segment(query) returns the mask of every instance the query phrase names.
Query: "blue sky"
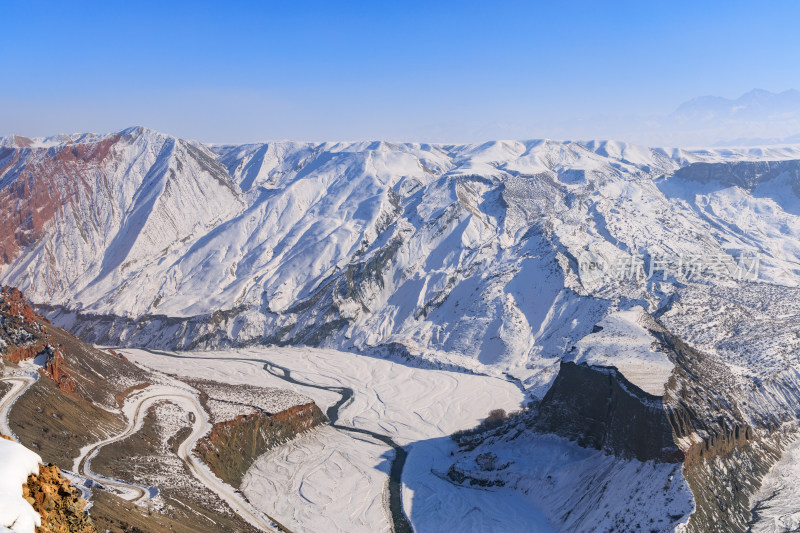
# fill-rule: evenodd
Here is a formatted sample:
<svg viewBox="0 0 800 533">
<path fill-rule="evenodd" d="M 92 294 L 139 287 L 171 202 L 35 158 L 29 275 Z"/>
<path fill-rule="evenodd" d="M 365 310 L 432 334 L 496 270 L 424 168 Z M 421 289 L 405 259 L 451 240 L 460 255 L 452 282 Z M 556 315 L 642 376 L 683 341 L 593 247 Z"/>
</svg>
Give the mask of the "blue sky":
<svg viewBox="0 0 800 533">
<path fill-rule="evenodd" d="M 376 139 L 466 142 L 494 138 L 527 138 L 576 134 L 605 136 L 604 123 L 626 116 L 664 115 L 691 97 L 710 94 L 734 98 L 755 87 L 776 91 L 800 87 L 800 32 L 800 2 L 688 2 L 383 2 L 372 4 L 357 2 L 4 2 L 0 50 L 4 74 L 0 90 L 0 134 L 44 135 L 77 131 L 112 131 L 138 123 L 180 136 L 212 142 L 239 142 L 289 138 L 301 140 Z"/>
</svg>

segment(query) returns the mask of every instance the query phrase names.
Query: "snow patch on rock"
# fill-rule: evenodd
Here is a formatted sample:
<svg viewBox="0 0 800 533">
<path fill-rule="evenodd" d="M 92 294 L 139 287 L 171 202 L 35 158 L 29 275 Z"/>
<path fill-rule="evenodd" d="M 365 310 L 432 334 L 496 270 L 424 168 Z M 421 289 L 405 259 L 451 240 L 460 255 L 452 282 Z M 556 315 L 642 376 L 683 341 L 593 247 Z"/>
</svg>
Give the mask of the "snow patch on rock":
<svg viewBox="0 0 800 533">
<path fill-rule="evenodd" d="M 41 525 L 40 515 L 33 508 L 30 503 L 23 498 L 23 486 L 27 481 L 29 475 L 38 473 L 41 457 L 34 452 L 15 442 L 0 438 L 0 526 L 3 526 L 5 531 L 12 531 L 16 533 L 34 533 L 36 527 Z"/>
</svg>

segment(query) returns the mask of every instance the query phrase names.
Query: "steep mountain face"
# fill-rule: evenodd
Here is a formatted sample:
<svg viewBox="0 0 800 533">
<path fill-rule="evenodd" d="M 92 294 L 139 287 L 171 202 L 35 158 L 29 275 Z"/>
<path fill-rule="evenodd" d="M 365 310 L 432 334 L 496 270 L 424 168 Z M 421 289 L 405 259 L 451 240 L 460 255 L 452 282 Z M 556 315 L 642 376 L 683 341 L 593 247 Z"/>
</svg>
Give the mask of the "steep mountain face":
<svg viewBox="0 0 800 533">
<path fill-rule="evenodd" d="M 673 440 L 671 427 L 662 407 L 661 397 L 648 394 L 629 382 L 613 367 L 591 367 L 568 362 L 562 364 L 554 383 L 542 400 L 534 427 L 540 432 L 556 434 L 578 442 L 583 447 L 602 449 L 608 453 L 628 458 L 633 457 L 641 461 L 677 462 L 683 459 L 683 455 Z M 575 390 L 583 390 L 584 394 L 575 394 Z"/>
<path fill-rule="evenodd" d="M 98 299 L 107 302 L 109 312 L 123 314 L 130 302 L 118 300 L 115 296 L 132 272 L 142 275 L 148 265 L 167 260 L 177 244 L 206 233 L 218 222 L 241 210 L 238 188 L 208 148 L 138 128 L 104 136 L 76 136 L 39 142 L 5 141 L 0 149 L 0 208 L 4 214 L 0 259 L 5 279 L 13 280 L 36 302 L 73 302 L 89 310 Z M 154 303 L 146 293 L 133 300 L 148 299 L 133 306 L 146 307 Z"/>
<path fill-rule="evenodd" d="M 695 350 L 668 331 L 660 321 L 646 315 L 640 319 L 658 350 L 674 365 L 657 396 L 644 391 L 613 367 L 565 362 L 541 402 L 499 424 L 487 424 L 455 436 L 459 446 L 447 476 L 458 484 L 512 487 L 524 493 L 559 529 L 585 531 L 643 530 L 697 532 L 717 531 L 746 532 L 753 523 L 753 500 L 766 474 L 774 467 L 786 445 L 796 439 L 800 400 L 797 387 L 777 380 L 756 385 L 733 375 L 730 368 L 714 357 Z M 642 374 L 633 372 L 630 363 L 621 366 L 641 385 Z M 619 485 L 637 488 L 619 491 Z"/>
</svg>

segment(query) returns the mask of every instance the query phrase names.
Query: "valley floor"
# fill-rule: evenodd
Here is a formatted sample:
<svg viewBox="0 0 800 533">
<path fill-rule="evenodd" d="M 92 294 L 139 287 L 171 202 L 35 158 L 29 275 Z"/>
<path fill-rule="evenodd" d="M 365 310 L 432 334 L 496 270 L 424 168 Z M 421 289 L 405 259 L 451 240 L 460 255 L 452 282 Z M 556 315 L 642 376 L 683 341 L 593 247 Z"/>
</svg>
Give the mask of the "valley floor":
<svg viewBox="0 0 800 533">
<path fill-rule="evenodd" d="M 265 370 L 264 360 L 291 371 L 291 377 L 310 384 L 353 389 L 353 396 L 339 408 L 337 424 L 385 435 L 409 450 L 403 477 L 403 509 L 417 531 L 469 530 L 480 525 L 499 531 L 518 530 L 523 523 L 527 530 L 545 531 L 550 529 L 542 514 L 512 491 L 503 489 L 488 491 L 456 486 L 442 478 L 435 464 L 445 464 L 453 447 L 448 434 L 475 426 L 492 409 L 518 410 L 525 397 L 515 384 L 497 378 L 412 367 L 395 361 L 324 349 L 263 347 L 228 351 L 167 353 L 130 349 L 123 350 L 131 360 L 157 370 L 186 377 L 205 378 L 229 383 L 291 388 L 313 399 L 323 410 L 341 400 L 341 395 L 331 391 L 288 382 Z M 391 527 L 389 509 L 388 473 L 396 452 L 372 436 L 324 426 L 262 456 L 247 473 L 241 489 L 253 505 L 296 531 L 389 531 Z"/>
</svg>

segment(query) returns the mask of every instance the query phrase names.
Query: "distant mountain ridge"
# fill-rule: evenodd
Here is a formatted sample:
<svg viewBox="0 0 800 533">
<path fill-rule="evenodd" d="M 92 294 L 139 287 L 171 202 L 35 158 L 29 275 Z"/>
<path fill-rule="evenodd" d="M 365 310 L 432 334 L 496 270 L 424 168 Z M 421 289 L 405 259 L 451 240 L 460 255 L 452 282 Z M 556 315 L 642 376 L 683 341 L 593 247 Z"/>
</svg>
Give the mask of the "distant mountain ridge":
<svg viewBox="0 0 800 533">
<path fill-rule="evenodd" d="M 672 113 L 673 117 L 684 120 L 696 119 L 701 120 L 713 118 L 735 117 L 740 118 L 759 118 L 779 114 L 800 114 L 800 91 L 792 89 L 778 93 L 774 93 L 760 89 L 754 89 L 735 99 L 730 99 L 717 96 L 704 96 L 695 98 L 683 103 Z"/>
<path fill-rule="evenodd" d="M 683 103 L 662 121 L 661 127 L 673 132 L 680 137 L 688 133 L 695 137 L 707 139 L 707 143 L 717 146 L 746 146 L 788 144 L 800 143 L 800 91 L 792 89 L 777 93 L 759 89 L 754 89 L 736 98 L 732 99 L 716 96 L 705 96 L 694 98 Z"/>
</svg>

